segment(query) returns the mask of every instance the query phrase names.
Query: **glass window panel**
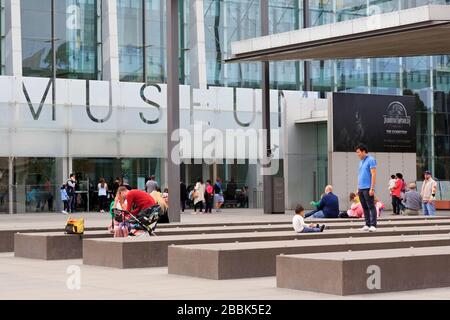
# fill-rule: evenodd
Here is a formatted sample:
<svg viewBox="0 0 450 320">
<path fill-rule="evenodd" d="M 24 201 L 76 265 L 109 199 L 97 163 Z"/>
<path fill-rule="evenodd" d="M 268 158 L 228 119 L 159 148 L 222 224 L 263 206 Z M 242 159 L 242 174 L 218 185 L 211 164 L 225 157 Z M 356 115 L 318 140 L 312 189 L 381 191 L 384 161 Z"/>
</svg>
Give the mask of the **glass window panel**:
<svg viewBox="0 0 450 320">
<path fill-rule="evenodd" d="M 97 79 L 97 0 L 67 0 L 63 1 L 55 1 L 56 54 L 57 77 L 64 78 Z"/>
<path fill-rule="evenodd" d="M 22 52 L 23 76 L 51 77 L 51 63 L 52 59 L 51 42 L 51 0 L 21 0 L 21 17 L 22 39 Z"/>
<path fill-rule="evenodd" d="M 97 8 L 97 0 L 67 0 L 63 1 L 55 1 L 55 30 L 56 70 L 58 78 L 98 79 L 97 29 L 98 25 Z M 22 35 L 23 69 L 24 76 L 52 77 L 52 62 L 53 61 L 51 36 L 52 32 L 52 0 L 21 0 Z"/>
<path fill-rule="evenodd" d="M 119 59 L 120 79 L 123 81 L 143 82 L 143 20 L 142 9 L 143 11 L 142 1 L 130 0 L 118 0 L 117 3 L 118 39 L 119 47 Z"/>
<path fill-rule="evenodd" d="M 147 0 L 146 9 L 146 25 L 147 67 L 148 69 L 147 74 L 147 78 L 149 82 L 165 83 L 167 75 L 166 74 L 166 13 L 166 0 Z"/>
<path fill-rule="evenodd" d="M 231 54 L 231 42 L 256 37 L 261 34 L 260 19 L 260 7 L 258 1 L 244 0 L 246 1 L 224 1 L 206 0 L 204 3 L 205 27 L 207 74 L 208 84 L 222 86 L 255 87 L 259 87 L 261 75 L 260 67 L 259 63 L 232 64 L 223 64 L 223 60 Z"/>
<path fill-rule="evenodd" d="M 16 189 L 15 199 L 17 212 L 21 213 L 45 212 L 51 212 L 55 210 L 55 200 L 57 197 L 61 181 L 56 181 L 56 158 L 16 158 L 14 161 L 14 174 Z"/>
</svg>

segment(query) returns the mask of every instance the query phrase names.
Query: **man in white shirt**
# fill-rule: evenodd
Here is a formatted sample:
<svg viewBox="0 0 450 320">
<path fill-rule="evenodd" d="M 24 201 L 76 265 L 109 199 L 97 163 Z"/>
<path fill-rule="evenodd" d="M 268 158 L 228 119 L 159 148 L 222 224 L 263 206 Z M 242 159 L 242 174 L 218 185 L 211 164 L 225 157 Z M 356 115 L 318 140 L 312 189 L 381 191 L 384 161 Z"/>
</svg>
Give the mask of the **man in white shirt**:
<svg viewBox="0 0 450 320">
<path fill-rule="evenodd" d="M 424 177 L 425 179 L 422 186 L 421 197 L 422 197 L 423 211 L 425 216 L 435 216 L 436 214 L 435 202 L 435 198 L 437 190 L 437 183 L 432 178 L 431 171 L 428 170 L 424 172 Z"/>
<path fill-rule="evenodd" d="M 295 232 L 300 233 L 306 233 L 323 232 L 325 228 L 325 225 L 319 226 L 320 225 L 311 224 L 309 225 L 305 223 L 304 218 L 304 210 L 303 206 L 299 204 L 296 208 L 295 210 L 295 214 L 292 222 Z"/>
</svg>

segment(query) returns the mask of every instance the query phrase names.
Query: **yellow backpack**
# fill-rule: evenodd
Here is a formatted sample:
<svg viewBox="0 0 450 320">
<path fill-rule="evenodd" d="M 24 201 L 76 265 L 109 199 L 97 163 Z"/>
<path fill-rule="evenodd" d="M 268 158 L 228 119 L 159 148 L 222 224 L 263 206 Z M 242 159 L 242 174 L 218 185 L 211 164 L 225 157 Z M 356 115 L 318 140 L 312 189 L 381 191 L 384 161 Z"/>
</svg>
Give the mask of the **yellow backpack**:
<svg viewBox="0 0 450 320">
<path fill-rule="evenodd" d="M 82 218 L 78 219 L 74 219 L 70 217 L 69 217 L 66 223 L 65 229 L 65 233 L 68 234 L 83 234 L 84 232 L 84 219 Z"/>
</svg>

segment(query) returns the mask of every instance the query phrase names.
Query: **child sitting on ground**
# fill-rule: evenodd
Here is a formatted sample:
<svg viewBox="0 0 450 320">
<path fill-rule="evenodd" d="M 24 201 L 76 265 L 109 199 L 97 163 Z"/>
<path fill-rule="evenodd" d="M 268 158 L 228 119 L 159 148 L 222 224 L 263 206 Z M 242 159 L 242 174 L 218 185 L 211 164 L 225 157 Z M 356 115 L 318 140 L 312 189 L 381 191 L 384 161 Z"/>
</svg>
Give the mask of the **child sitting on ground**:
<svg viewBox="0 0 450 320">
<path fill-rule="evenodd" d="M 347 212 L 348 216 L 354 218 L 362 218 L 364 215 L 364 211 L 360 202 L 359 199 L 355 193 L 350 193 L 349 198 L 351 205 L 350 209 Z"/>
<path fill-rule="evenodd" d="M 295 214 L 292 222 L 295 232 L 300 233 L 308 233 L 319 232 L 323 232 L 325 228 L 325 225 L 320 226 L 315 224 L 309 224 L 309 225 L 304 222 L 304 209 L 302 205 L 298 204 L 295 210 Z"/>
<path fill-rule="evenodd" d="M 379 200 L 380 199 L 375 198 L 375 205 L 377 213 L 377 218 L 380 218 L 381 216 L 381 214 L 385 208 L 385 207 L 384 203 Z"/>
</svg>

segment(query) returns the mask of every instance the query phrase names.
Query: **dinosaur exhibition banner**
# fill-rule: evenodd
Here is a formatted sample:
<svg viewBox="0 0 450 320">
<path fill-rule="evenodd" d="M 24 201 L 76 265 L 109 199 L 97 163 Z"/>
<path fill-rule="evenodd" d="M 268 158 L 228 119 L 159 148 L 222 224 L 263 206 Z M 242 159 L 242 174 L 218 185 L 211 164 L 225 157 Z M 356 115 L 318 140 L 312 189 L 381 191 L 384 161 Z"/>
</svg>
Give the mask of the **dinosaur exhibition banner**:
<svg viewBox="0 0 450 320">
<path fill-rule="evenodd" d="M 366 144 L 371 152 L 416 153 L 416 100 L 415 96 L 394 96 L 363 94 L 333 93 L 332 119 L 333 123 L 333 148 L 334 152 L 353 152 L 356 145 L 360 143 Z"/>
</svg>

